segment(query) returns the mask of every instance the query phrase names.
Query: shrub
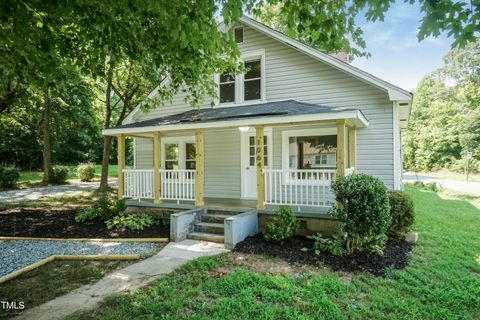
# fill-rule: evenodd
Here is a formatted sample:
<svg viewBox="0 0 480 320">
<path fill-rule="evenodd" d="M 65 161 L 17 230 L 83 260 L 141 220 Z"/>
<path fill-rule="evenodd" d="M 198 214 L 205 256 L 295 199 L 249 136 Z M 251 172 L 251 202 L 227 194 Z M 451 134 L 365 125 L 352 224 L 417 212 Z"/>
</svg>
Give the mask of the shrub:
<svg viewBox="0 0 480 320">
<path fill-rule="evenodd" d="M 95 165 L 91 163 L 86 163 L 78 165 L 77 170 L 76 168 L 78 178 L 82 181 L 91 181 L 94 179 L 95 175 Z"/>
<path fill-rule="evenodd" d="M 126 208 L 125 199 L 117 199 L 116 196 L 109 195 L 108 193 L 104 193 L 100 198 L 96 204 L 91 207 L 85 209 L 78 213 L 74 219 L 78 222 L 84 222 L 88 220 L 100 219 L 105 221 L 111 219 L 116 216 L 122 213 Z"/>
<path fill-rule="evenodd" d="M 56 183 L 63 183 L 67 180 L 69 169 L 69 168 L 65 166 L 57 165 L 58 166 L 53 166 L 50 171 L 50 176 L 51 182 Z"/>
<path fill-rule="evenodd" d="M 20 171 L 17 167 L 9 166 L 0 166 L 0 187 L 5 188 L 10 188 L 15 187 L 16 183 L 20 177 Z"/>
<path fill-rule="evenodd" d="M 274 242 L 278 242 L 284 240 L 293 236 L 297 229 L 299 225 L 299 223 L 295 215 L 290 207 L 286 206 L 281 206 L 275 210 L 274 216 L 272 220 L 266 224 L 265 229 L 263 234 L 265 240 Z"/>
<path fill-rule="evenodd" d="M 331 183 L 331 187 L 335 195 L 338 205 L 334 210 L 334 215 L 342 221 L 342 229 L 345 235 L 345 243 L 347 255 L 357 252 L 370 252 L 381 253 L 385 245 L 387 239 L 386 234 L 390 225 L 390 208 L 387 189 L 379 179 L 365 174 L 354 174 L 342 177 Z"/>
<path fill-rule="evenodd" d="M 153 226 L 158 224 L 158 220 L 155 219 L 151 216 L 147 214 L 141 213 L 143 214 L 128 214 L 126 215 L 120 214 L 105 222 L 108 229 L 122 230 L 129 229 L 134 231 L 138 231 L 142 230 L 147 227 Z"/>
<path fill-rule="evenodd" d="M 337 235 L 336 235 L 331 238 L 324 238 L 320 233 L 307 237 L 314 240 L 313 248 L 318 255 L 321 252 L 327 252 L 331 254 L 336 256 L 340 256 L 345 255 L 346 251 L 344 246 L 345 242 L 343 238 Z"/>
<path fill-rule="evenodd" d="M 415 220 L 415 215 L 413 201 L 409 194 L 405 192 L 401 191 L 391 191 L 389 194 L 390 211 L 391 219 L 391 224 L 388 233 L 392 236 L 397 238 L 409 231 Z"/>
</svg>

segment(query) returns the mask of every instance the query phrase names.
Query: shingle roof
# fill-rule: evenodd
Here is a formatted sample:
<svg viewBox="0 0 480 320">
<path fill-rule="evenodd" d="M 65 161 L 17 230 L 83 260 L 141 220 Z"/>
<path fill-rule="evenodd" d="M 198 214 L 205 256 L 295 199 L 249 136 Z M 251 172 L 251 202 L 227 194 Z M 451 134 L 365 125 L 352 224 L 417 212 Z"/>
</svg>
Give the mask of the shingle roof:
<svg viewBox="0 0 480 320">
<path fill-rule="evenodd" d="M 185 112 L 167 116 L 132 123 L 118 126 L 110 129 L 132 128 L 136 128 L 153 126 L 186 124 L 236 120 L 248 118 L 271 117 L 279 117 L 336 112 L 352 111 L 357 109 L 339 108 L 300 102 L 293 100 L 280 101 L 248 105 L 244 105 L 236 107 L 228 107 L 196 109 Z"/>
</svg>

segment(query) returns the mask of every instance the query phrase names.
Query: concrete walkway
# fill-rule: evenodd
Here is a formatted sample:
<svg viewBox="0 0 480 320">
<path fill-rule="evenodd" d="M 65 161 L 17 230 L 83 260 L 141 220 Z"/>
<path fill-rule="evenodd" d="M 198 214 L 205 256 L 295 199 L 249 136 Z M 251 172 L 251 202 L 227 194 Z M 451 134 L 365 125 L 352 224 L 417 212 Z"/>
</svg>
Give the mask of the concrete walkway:
<svg viewBox="0 0 480 320">
<path fill-rule="evenodd" d="M 463 193 L 469 194 L 475 196 L 480 196 L 480 183 L 478 182 L 463 181 L 459 180 L 448 179 L 444 179 L 423 174 L 416 174 L 408 172 L 403 173 L 403 181 L 412 183 L 416 181 L 421 181 L 425 183 L 430 183 L 434 182 L 442 188 Z"/>
<path fill-rule="evenodd" d="M 227 251 L 222 244 L 192 240 L 185 240 L 178 243 L 170 243 L 157 254 L 154 256 L 123 269 L 115 272 L 107 276 L 95 284 L 83 286 L 63 296 L 59 297 L 44 304 L 26 311 L 14 319 L 35 320 L 47 320 L 62 319 L 71 314 L 77 311 L 83 311 L 95 309 L 103 299 L 110 295 L 137 289 L 144 286 L 170 272 L 191 260 L 204 256 L 219 254 Z"/>
<path fill-rule="evenodd" d="M 54 197 L 67 195 L 71 195 L 85 191 L 90 191 L 95 189 L 99 187 L 99 182 L 76 182 L 66 185 L 56 185 L 23 189 L 17 190 L 12 190 L 0 192 L 0 202 L 13 202 L 33 200 L 37 200 L 46 197 Z M 109 184 L 112 188 L 116 186 L 116 180 L 109 180 Z"/>
</svg>

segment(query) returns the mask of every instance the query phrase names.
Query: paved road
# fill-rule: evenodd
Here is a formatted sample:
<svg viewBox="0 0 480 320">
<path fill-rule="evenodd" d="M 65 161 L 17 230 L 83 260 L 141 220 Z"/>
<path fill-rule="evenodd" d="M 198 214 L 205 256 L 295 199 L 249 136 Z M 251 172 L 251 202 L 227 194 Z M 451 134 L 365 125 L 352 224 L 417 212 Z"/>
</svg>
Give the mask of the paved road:
<svg viewBox="0 0 480 320">
<path fill-rule="evenodd" d="M 6 191 L 0 192 L 0 202 L 13 202 L 33 200 L 37 200 L 41 198 L 48 197 L 53 197 L 76 194 L 85 191 L 89 191 L 98 188 L 100 182 L 78 182 L 65 185 L 60 185 L 40 187 Z M 113 187 L 116 186 L 116 180 L 109 181 L 109 185 Z"/>
<path fill-rule="evenodd" d="M 476 196 L 480 196 L 480 183 L 478 182 L 461 181 L 459 180 L 443 179 L 426 175 L 417 175 L 413 173 L 409 172 L 405 172 L 403 175 L 403 181 L 408 182 L 421 181 L 427 183 L 435 182 L 436 183 L 443 188 L 455 191 L 472 195 Z"/>
</svg>

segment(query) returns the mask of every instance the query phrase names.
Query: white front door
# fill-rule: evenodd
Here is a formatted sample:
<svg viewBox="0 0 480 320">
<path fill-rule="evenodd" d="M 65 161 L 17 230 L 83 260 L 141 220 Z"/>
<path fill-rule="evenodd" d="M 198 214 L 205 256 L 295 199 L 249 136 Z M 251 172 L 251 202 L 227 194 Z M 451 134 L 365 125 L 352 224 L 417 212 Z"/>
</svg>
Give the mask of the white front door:
<svg viewBox="0 0 480 320">
<path fill-rule="evenodd" d="M 254 128 L 246 132 L 242 132 L 241 141 L 241 145 L 242 185 L 242 198 L 250 199 L 254 199 L 257 197 L 256 188 L 256 170 L 255 141 L 256 136 Z M 265 167 L 269 167 L 271 160 L 271 132 L 265 131 L 264 141 Z"/>
</svg>

